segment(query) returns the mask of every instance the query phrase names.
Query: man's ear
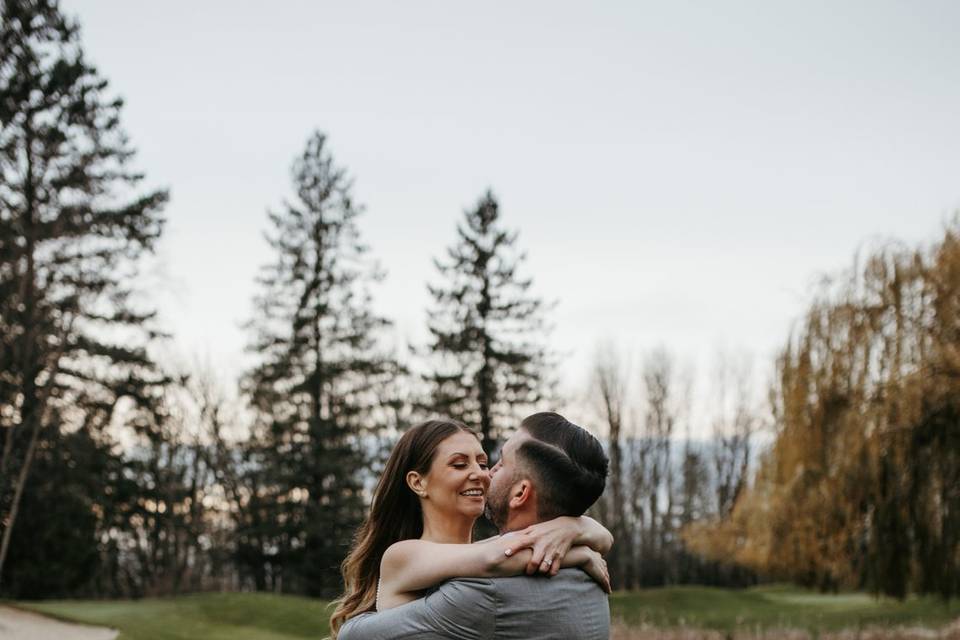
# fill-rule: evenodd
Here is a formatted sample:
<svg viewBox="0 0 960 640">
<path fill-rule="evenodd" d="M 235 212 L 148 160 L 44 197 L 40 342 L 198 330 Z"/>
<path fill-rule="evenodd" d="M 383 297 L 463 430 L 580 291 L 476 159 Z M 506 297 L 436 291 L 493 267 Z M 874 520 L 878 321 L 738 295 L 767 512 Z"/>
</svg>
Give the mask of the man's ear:
<svg viewBox="0 0 960 640">
<path fill-rule="evenodd" d="M 420 497 L 425 498 L 427 497 L 427 486 L 426 477 L 415 471 L 409 471 L 405 477 L 406 482 L 409 488 Z"/>
<path fill-rule="evenodd" d="M 519 482 L 515 484 L 511 490 L 510 499 L 508 504 L 511 509 L 517 510 L 531 507 L 535 505 L 535 490 L 532 483 L 529 479 L 524 478 Z"/>
</svg>

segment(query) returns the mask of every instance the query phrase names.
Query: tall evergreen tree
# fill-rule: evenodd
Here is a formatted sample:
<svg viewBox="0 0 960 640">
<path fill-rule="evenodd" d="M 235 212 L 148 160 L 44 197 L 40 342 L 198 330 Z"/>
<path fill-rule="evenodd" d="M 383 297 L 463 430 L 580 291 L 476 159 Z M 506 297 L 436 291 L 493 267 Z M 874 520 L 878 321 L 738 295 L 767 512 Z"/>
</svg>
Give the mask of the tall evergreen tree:
<svg viewBox="0 0 960 640">
<path fill-rule="evenodd" d="M 0 469 L 0 522 L 4 522 L 0 556 L 0 579 L 37 449 L 46 446 L 45 439 L 61 437 L 60 423 L 80 428 L 110 424 L 100 416 L 112 414 L 121 396 L 148 400 L 150 385 L 162 382 L 147 354 L 146 345 L 155 335 L 150 327 L 153 314 L 131 302 L 131 286 L 140 257 L 153 249 L 161 233 L 166 190 L 139 191 L 142 176 L 129 169 L 133 152 L 118 123 L 122 102 L 108 95 L 107 83 L 84 58 L 76 25 L 63 16 L 54 0 L 4 0 L 0 6 L 0 243 L 0 426 L 4 435 Z"/>
<path fill-rule="evenodd" d="M 430 409 L 440 415 L 453 417 L 480 428 L 488 454 L 493 452 L 504 430 L 513 425 L 520 412 L 528 410 L 546 398 L 551 382 L 548 367 L 551 358 L 543 339 L 547 329 L 544 302 L 530 294 L 532 279 L 519 277 L 518 271 L 525 257 L 516 250 L 517 233 L 505 230 L 501 225 L 499 204 L 489 190 L 472 210 L 466 210 L 464 222 L 457 227 L 457 243 L 447 251 L 447 261 L 434 261 L 444 283 L 427 287 L 435 303 L 429 312 L 428 325 L 431 337 L 428 347 L 434 366 L 427 379 L 430 389 Z"/>
<path fill-rule="evenodd" d="M 285 204 L 282 212 L 268 214 L 272 228 L 267 238 L 276 258 L 261 271 L 250 349 L 260 361 L 245 377 L 244 385 L 258 417 L 251 456 L 248 522 L 254 529 L 239 534 L 257 545 L 243 547 L 259 586 L 330 596 L 342 590 L 338 567 L 363 512 L 362 483 L 370 441 L 366 437 L 381 421 L 381 389 L 398 374 L 398 366 L 378 349 L 377 336 L 389 323 L 372 311 L 368 285 L 381 276 L 360 240 L 356 219 L 361 210 L 351 196 L 351 184 L 342 168 L 335 165 L 323 133 L 315 132 L 292 169 L 296 200 Z"/>
</svg>

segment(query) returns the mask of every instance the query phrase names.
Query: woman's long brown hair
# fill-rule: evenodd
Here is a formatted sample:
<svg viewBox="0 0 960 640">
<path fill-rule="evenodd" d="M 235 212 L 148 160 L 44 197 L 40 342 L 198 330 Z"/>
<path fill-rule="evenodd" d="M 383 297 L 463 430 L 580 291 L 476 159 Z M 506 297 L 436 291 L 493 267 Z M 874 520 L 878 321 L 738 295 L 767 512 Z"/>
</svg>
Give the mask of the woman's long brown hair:
<svg viewBox="0 0 960 640">
<path fill-rule="evenodd" d="M 433 420 L 418 424 L 404 433 L 391 452 L 382 475 L 375 489 L 369 514 L 355 535 L 353 547 L 341 566 L 346 591 L 338 601 L 330 622 L 332 636 L 335 640 L 340 628 L 346 620 L 361 613 L 374 610 L 382 556 L 388 547 L 397 541 L 419 538 L 423 531 L 423 516 L 418 498 L 406 483 L 406 474 L 411 470 L 425 475 L 429 470 L 438 446 L 442 441 L 460 431 L 476 433 L 460 422 L 450 420 Z"/>
</svg>

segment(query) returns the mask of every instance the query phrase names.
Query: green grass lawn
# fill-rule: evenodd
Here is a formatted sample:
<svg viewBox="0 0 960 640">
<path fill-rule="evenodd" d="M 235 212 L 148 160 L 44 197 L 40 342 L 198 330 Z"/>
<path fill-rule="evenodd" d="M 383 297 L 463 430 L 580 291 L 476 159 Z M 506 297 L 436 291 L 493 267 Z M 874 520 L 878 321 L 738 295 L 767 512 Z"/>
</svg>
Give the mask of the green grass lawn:
<svg viewBox="0 0 960 640">
<path fill-rule="evenodd" d="M 862 592 L 832 595 L 785 586 L 767 586 L 741 590 L 695 587 L 680 587 L 617 593 L 611 596 L 611 612 L 613 617 L 622 619 L 629 625 L 650 624 L 654 626 L 688 626 L 726 631 L 738 628 L 770 628 L 787 627 L 814 630 L 832 630 L 865 626 L 879 626 L 883 627 L 912 625 L 932 627 L 939 627 L 960 616 L 960 600 L 947 604 L 936 598 L 909 598 L 904 602 L 888 599 L 876 599 Z"/>
<path fill-rule="evenodd" d="M 731 590 L 695 587 L 680 587 L 614 594 L 611 598 L 612 615 L 632 625 L 687 626 L 722 630 L 787 627 L 822 630 L 868 626 L 891 626 L 910 625 L 938 627 L 960 616 L 960 600 L 947 605 L 934 598 L 911 598 L 904 602 L 877 600 L 863 594 L 826 595 L 791 587 L 770 586 L 744 590 Z M 304 638 L 319 639 L 327 634 L 330 610 L 325 602 L 301 597 L 244 593 L 240 594 L 204 594 L 172 598 L 131 601 L 70 601 L 18 602 L 17 606 L 65 619 L 113 627 L 120 630 L 119 640 L 291 640 Z"/>
<path fill-rule="evenodd" d="M 119 640 L 296 640 L 307 638 L 317 640 L 329 633 L 328 620 L 332 610 L 327 608 L 327 602 L 303 597 L 257 593 L 217 593 L 131 601 L 69 601 L 19 602 L 15 605 L 67 620 L 112 627 L 120 630 Z"/>
</svg>

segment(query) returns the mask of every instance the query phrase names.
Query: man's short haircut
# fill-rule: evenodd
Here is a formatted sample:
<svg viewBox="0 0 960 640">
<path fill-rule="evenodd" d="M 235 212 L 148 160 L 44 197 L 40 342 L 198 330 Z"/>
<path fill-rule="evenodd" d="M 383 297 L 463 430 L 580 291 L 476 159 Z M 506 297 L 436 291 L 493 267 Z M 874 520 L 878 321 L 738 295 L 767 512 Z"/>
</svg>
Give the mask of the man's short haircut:
<svg viewBox="0 0 960 640">
<path fill-rule="evenodd" d="M 544 520 L 560 516 L 580 516 L 598 499 L 604 490 L 608 469 L 608 459 L 599 441 L 587 431 L 553 412 L 544 412 L 528 416 L 519 426 L 532 437 L 523 441 L 517 451 L 520 468 L 532 474 L 538 498 L 537 504 L 539 517 Z"/>
</svg>

